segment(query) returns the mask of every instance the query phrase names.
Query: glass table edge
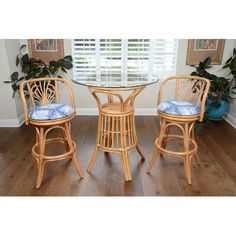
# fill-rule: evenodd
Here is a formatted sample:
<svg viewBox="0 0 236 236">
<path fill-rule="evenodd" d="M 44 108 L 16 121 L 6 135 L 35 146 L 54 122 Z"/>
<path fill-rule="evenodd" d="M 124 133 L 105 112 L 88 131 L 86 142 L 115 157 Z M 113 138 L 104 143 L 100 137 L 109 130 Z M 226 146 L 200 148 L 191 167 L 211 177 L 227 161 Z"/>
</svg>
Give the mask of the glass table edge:
<svg viewBox="0 0 236 236">
<path fill-rule="evenodd" d="M 128 88 L 137 87 L 151 85 L 158 82 L 161 79 L 159 78 L 158 78 L 153 81 L 151 81 L 146 83 L 142 83 L 126 86 L 110 86 L 102 85 L 90 84 L 86 84 L 78 81 L 74 79 L 71 79 L 72 82 L 77 84 L 80 85 L 87 87 L 91 87 L 104 88 Z"/>
</svg>

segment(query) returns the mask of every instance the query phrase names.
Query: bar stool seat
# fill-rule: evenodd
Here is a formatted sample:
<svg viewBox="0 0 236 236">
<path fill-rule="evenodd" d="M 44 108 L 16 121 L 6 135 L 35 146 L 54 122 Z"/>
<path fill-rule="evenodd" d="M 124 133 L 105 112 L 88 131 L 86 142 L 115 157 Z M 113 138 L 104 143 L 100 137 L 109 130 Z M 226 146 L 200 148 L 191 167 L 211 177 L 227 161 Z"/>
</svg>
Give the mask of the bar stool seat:
<svg viewBox="0 0 236 236">
<path fill-rule="evenodd" d="M 36 106 L 29 111 L 29 116 L 31 119 L 38 120 L 52 120 L 64 118 L 73 114 L 75 111 L 73 108 L 67 105 L 58 103 L 51 103 L 53 104 L 42 105 Z"/>
<path fill-rule="evenodd" d="M 181 116 L 198 115 L 200 112 L 200 108 L 198 104 L 195 104 L 187 101 L 181 100 L 169 100 L 171 101 L 166 101 L 159 104 L 157 108 L 158 111 L 172 115 Z"/>
</svg>

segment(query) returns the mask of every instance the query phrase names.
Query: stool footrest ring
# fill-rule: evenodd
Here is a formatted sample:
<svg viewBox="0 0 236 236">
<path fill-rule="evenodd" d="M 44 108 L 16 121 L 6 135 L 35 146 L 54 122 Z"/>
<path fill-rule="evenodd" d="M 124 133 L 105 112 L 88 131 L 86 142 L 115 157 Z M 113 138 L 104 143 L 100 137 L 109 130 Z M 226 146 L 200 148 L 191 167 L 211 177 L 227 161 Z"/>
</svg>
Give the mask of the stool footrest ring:
<svg viewBox="0 0 236 236">
<path fill-rule="evenodd" d="M 76 145 L 74 141 L 72 140 L 73 145 L 73 149 L 64 153 L 63 154 L 50 156 L 44 155 L 43 158 L 46 161 L 50 161 L 61 160 L 66 158 L 72 155 L 75 149 L 76 149 Z M 49 138 L 51 139 L 46 139 L 45 144 L 60 142 L 61 143 L 67 144 L 67 141 L 65 139 L 61 138 Z M 37 144 L 36 142 L 32 148 L 32 154 L 33 158 L 37 160 L 38 162 L 39 155 L 40 154 L 36 151 L 39 146 L 38 142 Z"/>
<path fill-rule="evenodd" d="M 158 143 L 158 139 L 159 141 L 158 137 L 155 142 L 156 145 L 161 155 L 162 154 L 163 154 L 175 157 L 176 156 L 185 157 L 187 153 L 186 152 L 182 152 L 172 151 L 162 147 L 162 145 Z M 187 152 L 191 156 L 197 153 L 198 149 L 198 145 L 197 144 L 194 140 L 190 138 L 189 140 L 190 144 L 193 144 L 193 148 Z M 167 143 L 169 139 L 184 139 L 184 137 L 180 135 L 171 134 L 163 136 L 167 139 Z"/>
</svg>

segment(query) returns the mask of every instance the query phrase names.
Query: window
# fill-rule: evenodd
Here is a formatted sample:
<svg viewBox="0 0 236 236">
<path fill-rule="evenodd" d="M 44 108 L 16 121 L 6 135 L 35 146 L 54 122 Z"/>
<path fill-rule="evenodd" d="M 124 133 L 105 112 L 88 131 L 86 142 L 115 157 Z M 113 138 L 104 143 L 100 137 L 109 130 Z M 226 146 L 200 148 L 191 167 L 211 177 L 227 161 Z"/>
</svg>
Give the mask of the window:
<svg viewBox="0 0 236 236">
<path fill-rule="evenodd" d="M 175 74 L 177 44 L 177 40 L 173 39 L 100 39 L 74 39 L 73 42 L 74 68 L 75 77 L 76 76 L 82 79 L 96 75 L 98 80 L 103 75 L 115 76 L 124 75 L 131 77 L 137 77 L 141 75 L 150 75 L 155 74 L 159 76 L 160 78 Z"/>
</svg>

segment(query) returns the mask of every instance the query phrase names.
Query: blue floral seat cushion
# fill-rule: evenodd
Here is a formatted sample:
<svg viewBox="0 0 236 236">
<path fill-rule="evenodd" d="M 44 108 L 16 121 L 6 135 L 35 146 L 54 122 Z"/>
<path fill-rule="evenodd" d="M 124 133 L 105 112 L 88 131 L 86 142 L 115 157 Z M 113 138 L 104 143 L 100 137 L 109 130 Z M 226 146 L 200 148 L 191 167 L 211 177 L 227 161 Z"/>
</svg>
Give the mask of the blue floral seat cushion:
<svg viewBox="0 0 236 236">
<path fill-rule="evenodd" d="M 51 120 L 63 118 L 67 116 L 71 115 L 75 112 L 73 108 L 67 105 L 57 103 L 53 103 L 51 104 L 44 105 L 40 106 L 37 106 L 30 110 L 29 115 L 29 116 L 31 119 L 40 120 Z"/>
<path fill-rule="evenodd" d="M 170 101 L 166 101 L 159 104 L 157 110 L 158 108 L 158 111 L 172 115 L 183 116 L 189 116 L 196 115 L 200 113 L 200 107 L 196 104 L 190 102 L 179 100 L 172 100 Z"/>
</svg>

